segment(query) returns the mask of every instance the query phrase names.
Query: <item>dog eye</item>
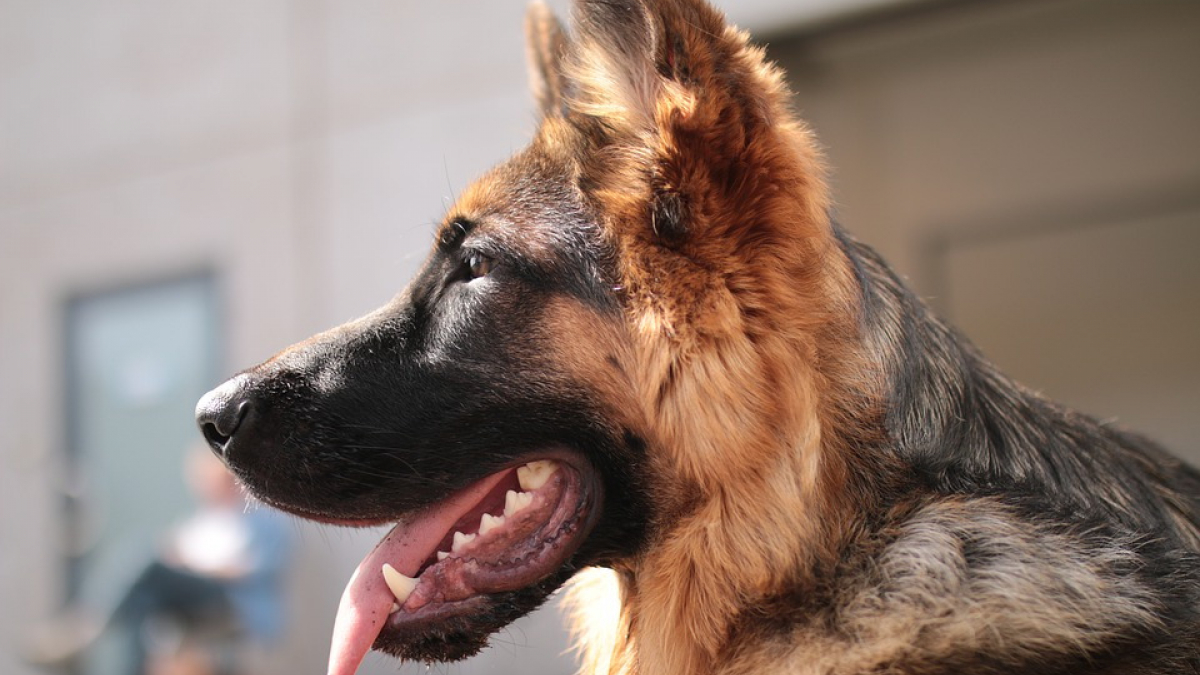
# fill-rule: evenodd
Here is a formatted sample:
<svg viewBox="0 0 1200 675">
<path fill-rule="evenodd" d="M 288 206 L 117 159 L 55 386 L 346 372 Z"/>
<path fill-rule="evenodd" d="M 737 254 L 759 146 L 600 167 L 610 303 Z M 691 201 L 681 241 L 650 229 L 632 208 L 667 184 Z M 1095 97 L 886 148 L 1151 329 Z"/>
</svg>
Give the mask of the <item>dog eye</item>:
<svg viewBox="0 0 1200 675">
<path fill-rule="evenodd" d="M 466 263 L 469 273 L 470 279 L 476 279 L 485 276 L 491 272 L 495 264 L 495 259 L 478 252 L 472 252 L 467 256 Z"/>
</svg>

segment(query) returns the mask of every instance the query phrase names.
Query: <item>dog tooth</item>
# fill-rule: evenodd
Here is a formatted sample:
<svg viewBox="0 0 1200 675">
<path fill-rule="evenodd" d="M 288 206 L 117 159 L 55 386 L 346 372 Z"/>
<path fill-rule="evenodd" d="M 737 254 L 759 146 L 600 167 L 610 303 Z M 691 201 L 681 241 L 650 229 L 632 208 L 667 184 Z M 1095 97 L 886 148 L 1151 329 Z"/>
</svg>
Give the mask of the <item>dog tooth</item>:
<svg viewBox="0 0 1200 675">
<path fill-rule="evenodd" d="M 509 517 L 519 512 L 529 506 L 532 501 L 532 494 L 525 492 L 519 492 L 511 490 L 506 493 L 506 501 L 504 511 L 504 516 Z"/>
<path fill-rule="evenodd" d="M 395 597 L 397 602 L 401 604 L 406 601 L 418 583 L 417 579 L 411 578 L 402 574 L 389 564 L 385 563 L 382 568 L 383 577 L 387 585 Z"/>
<path fill-rule="evenodd" d="M 398 603 L 394 602 L 390 610 L 390 613 L 393 614 L 399 611 L 400 610 L 400 606 Z"/>
<path fill-rule="evenodd" d="M 437 551 L 437 559 L 439 562 L 444 560 L 450 556 L 450 552 L 446 551 Z"/>
<path fill-rule="evenodd" d="M 485 536 L 491 531 L 503 525 L 504 523 L 504 516 L 494 516 L 490 514 L 484 513 L 481 518 L 479 529 L 479 535 Z"/>
<path fill-rule="evenodd" d="M 476 538 L 477 534 L 465 534 L 461 532 L 455 532 L 453 538 L 452 552 L 458 552 L 463 547 L 471 543 Z"/>
<path fill-rule="evenodd" d="M 518 479 L 523 491 L 532 491 L 542 487 L 557 470 L 557 463 L 549 460 L 539 460 L 523 465 L 517 469 Z"/>
</svg>

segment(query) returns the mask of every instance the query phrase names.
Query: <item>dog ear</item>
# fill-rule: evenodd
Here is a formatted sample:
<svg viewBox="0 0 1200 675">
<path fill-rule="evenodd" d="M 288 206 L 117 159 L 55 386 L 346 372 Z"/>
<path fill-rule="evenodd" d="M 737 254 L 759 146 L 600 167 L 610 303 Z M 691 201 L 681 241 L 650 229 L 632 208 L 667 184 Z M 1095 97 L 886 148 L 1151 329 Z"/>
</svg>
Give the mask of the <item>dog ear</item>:
<svg viewBox="0 0 1200 675">
<path fill-rule="evenodd" d="M 649 181 L 649 210 L 642 222 L 650 222 L 655 237 L 670 247 L 682 244 L 701 229 L 719 222 L 729 235 L 733 223 L 763 223 L 767 215 L 781 211 L 762 199 L 808 185 L 814 215 L 826 206 L 820 162 L 808 131 L 790 114 L 790 95 L 778 70 L 766 60 L 762 50 L 749 44 L 748 35 L 727 24 L 722 14 L 703 0 L 576 0 L 576 34 L 564 71 L 570 84 L 567 104 L 570 116 L 594 138 L 599 132 L 606 143 L 622 147 L 618 154 L 640 164 L 643 186 L 624 185 L 625 192 L 638 192 Z M 613 185 L 612 172 L 596 182 Z M 628 163 L 620 171 L 629 177 L 631 167 Z"/>
<path fill-rule="evenodd" d="M 565 106 L 565 80 L 562 73 L 562 64 L 568 49 L 568 42 L 564 28 L 552 11 L 541 0 L 534 0 L 527 10 L 525 24 L 528 63 L 531 88 L 544 116 L 563 116 Z"/>
<path fill-rule="evenodd" d="M 576 112 L 603 119 L 610 128 L 626 123 L 631 131 L 655 132 L 671 121 L 670 117 L 687 116 L 704 107 L 742 107 L 758 109 L 755 93 L 766 77 L 769 90 L 778 87 L 778 75 L 763 59 L 761 51 L 748 45 L 747 35 L 726 24 L 723 15 L 703 0 L 576 0 L 575 19 L 578 34 L 565 70 L 572 87 L 570 106 Z"/>
<path fill-rule="evenodd" d="M 599 121 L 605 129 L 618 133 L 646 133 L 652 131 L 654 103 L 661 89 L 653 66 L 655 46 L 654 25 L 644 4 L 638 0 L 576 0 L 573 17 L 576 30 L 575 44 L 564 67 L 572 84 L 569 109 L 578 116 Z"/>
</svg>

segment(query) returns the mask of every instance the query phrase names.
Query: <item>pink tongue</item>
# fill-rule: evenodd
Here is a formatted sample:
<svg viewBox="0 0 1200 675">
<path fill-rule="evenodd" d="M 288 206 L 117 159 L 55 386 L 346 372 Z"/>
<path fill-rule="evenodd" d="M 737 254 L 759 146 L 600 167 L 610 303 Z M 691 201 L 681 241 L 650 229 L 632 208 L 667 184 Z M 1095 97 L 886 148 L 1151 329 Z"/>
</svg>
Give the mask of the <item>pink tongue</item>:
<svg viewBox="0 0 1200 675">
<path fill-rule="evenodd" d="M 409 518 L 395 526 L 359 565 L 344 590 L 334 624 L 328 675 L 353 675 L 386 623 L 395 599 L 383 579 L 381 570 L 384 563 L 389 563 L 403 574 L 413 577 L 454 525 L 484 498 L 509 472 L 500 472 L 485 479 Z"/>
</svg>

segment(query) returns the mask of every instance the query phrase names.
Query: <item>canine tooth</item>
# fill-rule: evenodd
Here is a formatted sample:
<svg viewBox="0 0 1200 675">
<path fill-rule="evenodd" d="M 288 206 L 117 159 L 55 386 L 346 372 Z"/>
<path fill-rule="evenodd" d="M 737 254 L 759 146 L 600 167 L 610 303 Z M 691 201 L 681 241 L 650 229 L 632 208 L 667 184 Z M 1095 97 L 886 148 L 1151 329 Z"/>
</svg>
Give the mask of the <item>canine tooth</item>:
<svg viewBox="0 0 1200 675">
<path fill-rule="evenodd" d="M 453 537 L 452 552 L 458 552 L 463 547 L 471 543 L 476 538 L 477 534 L 465 534 L 461 532 L 455 532 Z"/>
<path fill-rule="evenodd" d="M 540 460 L 523 465 L 517 469 L 518 480 L 523 491 L 533 491 L 543 486 L 546 482 L 557 470 L 557 465 L 554 461 Z"/>
<path fill-rule="evenodd" d="M 385 563 L 382 568 L 383 577 L 387 585 L 395 597 L 398 603 L 404 603 L 418 583 L 417 579 L 407 577 L 399 572 L 389 564 Z"/>
<path fill-rule="evenodd" d="M 485 535 L 504 524 L 504 516 L 493 516 L 490 514 L 484 513 L 481 518 L 479 530 L 479 535 Z"/>
<path fill-rule="evenodd" d="M 533 495 L 529 493 L 510 490 L 506 495 L 506 501 L 503 516 L 508 517 L 519 512 L 529 506 L 532 501 Z"/>
<path fill-rule="evenodd" d="M 450 552 L 446 551 L 437 551 L 437 559 L 439 562 L 444 560 L 450 556 Z"/>
<path fill-rule="evenodd" d="M 389 613 L 393 614 L 399 611 L 400 610 L 400 606 L 398 603 L 394 602 L 391 608 Z"/>
</svg>

